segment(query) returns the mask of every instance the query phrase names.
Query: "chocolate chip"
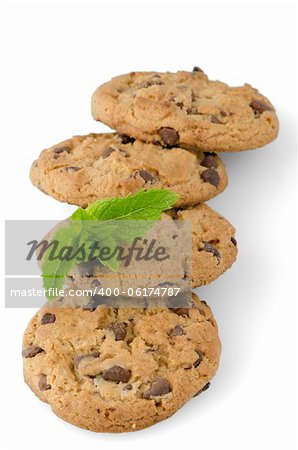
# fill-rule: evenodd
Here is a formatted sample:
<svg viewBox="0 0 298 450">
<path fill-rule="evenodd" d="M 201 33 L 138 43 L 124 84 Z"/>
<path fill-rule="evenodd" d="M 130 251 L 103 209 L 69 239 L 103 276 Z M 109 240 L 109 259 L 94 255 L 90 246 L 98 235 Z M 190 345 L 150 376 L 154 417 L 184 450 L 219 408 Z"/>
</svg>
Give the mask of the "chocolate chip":
<svg viewBox="0 0 298 450">
<path fill-rule="evenodd" d="M 49 324 L 55 322 L 56 318 L 57 317 L 53 314 L 49 313 L 45 313 L 42 317 L 41 319 L 41 323 L 42 325 L 47 324 Z"/>
<path fill-rule="evenodd" d="M 225 111 L 221 110 L 220 113 L 223 117 L 226 117 L 228 115 Z"/>
<path fill-rule="evenodd" d="M 182 308 L 170 308 L 175 314 L 183 316 L 189 316 L 189 308 L 185 308 L 181 307 Z"/>
<path fill-rule="evenodd" d="M 202 393 L 203 392 L 207 390 L 210 386 L 210 382 L 209 382 L 195 394 L 194 397 L 196 397 Z"/>
<path fill-rule="evenodd" d="M 235 247 L 236 245 L 237 247 L 237 240 L 233 237 L 231 237 L 231 241 Z"/>
<path fill-rule="evenodd" d="M 193 364 L 193 367 L 196 368 L 200 365 L 203 359 L 204 355 L 204 353 L 202 351 L 198 350 L 196 351 L 199 357 L 195 361 Z"/>
<path fill-rule="evenodd" d="M 61 172 L 74 172 L 80 170 L 80 167 L 74 166 L 68 166 L 63 168 L 62 167 Z"/>
<path fill-rule="evenodd" d="M 177 102 L 176 105 L 177 106 L 181 109 L 184 107 L 184 103 L 182 102 Z"/>
<path fill-rule="evenodd" d="M 126 329 L 127 325 L 126 322 L 113 322 L 107 326 L 107 329 L 112 331 L 114 333 L 116 342 L 117 341 L 124 340 L 126 336 Z"/>
<path fill-rule="evenodd" d="M 179 141 L 179 136 L 178 132 L 174 129 L 169 127 L 162 127 L 158 132 L 158 133 L 162 140 L 164 144 L 168 146 L 172 146 L 176 145 Z"/>
<path fill-rule="evenodd" d="M 172 391 L 171 385 L 170 384 L 167 380 L 162 378 L 158 378 L 152 382 L 150 387 L 146 392 L 145 390 L 144 397 L 146 399 L 151 399 L 151 397 L 160 396 L 167 394 Z"/>
<path fill-rule="evenodd" d="M 83 276 L 89 277 L 95 274 L 99 268 L 103 266 L 101 262 L 100 262 L 98 258 L 96 258 L 86 262 L 82 262 L 77 265 L 77 268 L 80 275 Z"/>
<path fill-rule="evenodd" d="M 101 155 L 103 159 L 105 159 L 111 155 L 112 153 L 116 151 L 117 150 L 111 147 L 109 147 L 107 148 L 103 151 L 102 155 Z"/>
<path fill-rule="evenodd" d="M 165 83 L 160 80 L 155 80 L 151 79 L 153 80 L 146 81 L 140 84 L 139 87 L 140 88 L 147 88 L 154 85 L 162 85 Z"/>
<path fill-rule="evenodd" d="M 219 259 L 221 258 L 220 252 L 218 250 L 214 245 L 209 242 L 204 242 L 204 246 L 202 250 L 208 252 L 212 253 L 213 255 Z"/>
<path fill-rule="evenodd" d="M 222 122 L 215 116 L 213 115 L 212 114 L 210 119 L 212 123 L 217 124 L 222 124 Z"/>
<path fill-rule="evenodd" d="M 47 376 L 43 374 L 42 374 L 39 379 L 38 384 L 39 389 L 42 391 L 48 390 L 51 389 L 51 385 L 47 383 Z"/>
<path fill-rule="evenodd" d="M 214 156 L 215 156 L 215 153 L 211 153 L 207 152 L 205 154 L 204 152 L 204 157 L 201 163 L 202 166 L 209 168 L 217 168 L 218 166 L 218 164 Z"/>
<path fill-rule="evenodd" d="M 30 346 L 28 347 L 22 351 L 22 356 L 25 358 L 30 358 L 34 357 L 38 354 L 45 351 L 40 347 L 36 346 Z"/>
<path fill-rule="evenodd" d="M 96 351 L 94 351 L 88 354 L 78 355 L 74 357 L 74 366 L 77 368 L 82 360 L 87 359 L 98 358 L 100 356 L 100 352 Z"/>
<path fill-rule="evenodd" d="M 139 174 L 144 181 L 147 182 L 151 182 L 151 183 L 155 181 L 155 179 L 148 171 L 144 170 L 140 170 L 139 173 Z"/>
<path fill-rule="evenodd" d="M 132 384 L 126 384 L 128 385 L 124 386 L 125 387 L 122 389 L 127 390 L 129 391 L 132 390 Z"/>
<path fill-rule="evenodd" d="M 69 153 L 70 153 L 71 149 L 70 147 L 66 146 L 60 146 L 62 147 L 57 147 L 53 149 L 53 152 L 56 154 L 60 154 L 64 152 Z"/>
<path fill-rule="evenodd" d="M 173 337 L 185 335 L 185 333 L 183 327 L 179 325 L 177 325 L 167 334 L 171 337 Z"/>
<path fill-rule="evenodd" d="M 117 365 L 103 371 L 102 376 L 106 381 L 118 382 L 122 382 L 127 383 L 129 380 L 131 376 L 131 371 L 120 366 L 117 366 Z"/>
<path fill-rule="evenodd" d="M 220 178 L 218 172 L 214 169 L 210 168 L 202 172 L 201 177 L 205 183 L 206 182 L 207 182 L 217 187 L 220 181 Z"/>
<path fill-rule="evenodd" d="M 253 112 L 261 113 L 265 111 L 271 111 L 274 109 L 268 105 L 267 105 L 263 102 L 259 100 L 253 99 L 249 106 L 255 111 Z"/>
<path fill-rule="evenodd" d="M 133 143 L 135 140 L 134 138 L 124 134 L 119 134 L 118 136 L 121 141 L 122 145 L 123 144 Z"/>
<path fill-rule="evenodd" d="M 202 69 L 197 66 L 194 66 L 192 72 L 200 72 L 204 73 Z"/>
</svg>

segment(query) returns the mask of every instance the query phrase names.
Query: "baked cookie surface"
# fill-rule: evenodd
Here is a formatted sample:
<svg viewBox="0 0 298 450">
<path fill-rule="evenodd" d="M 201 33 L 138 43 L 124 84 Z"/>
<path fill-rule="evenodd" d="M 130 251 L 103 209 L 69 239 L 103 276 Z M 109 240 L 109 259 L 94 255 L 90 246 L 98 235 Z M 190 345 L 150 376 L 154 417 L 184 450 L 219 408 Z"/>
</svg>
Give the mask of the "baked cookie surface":
<svg viewBox="0 0 298 450">
<path fill-rule="evenodd" d="M 240 87 L 230 87 L 221 81 L 212 81 L 196 66 L 192 72 L 180 71 L 176 73 L 140 72 L 134 72 L 116 77 L 97 88 L 92 97 L 92 114 L 95 119 L 101 121 L 118 131 L 147 142 L 158 142 L 165 146 L 171 146 L 178 145 L 185 148 L 195 148 L 204 151 L 238 151 L 257 148 L 266 144 L 273 140 L 278 134 L 278 120 L 273 107 L 269 100 L 248 84 Z"/>
<path fill-rule="evenodd" d="M 123 197 L 131 193 L 135 193 L 142 189 L 148 190 L 152 188 L 167 188 L 177 193 L 181 196 L 176 206 L 192 205 L 210 199 L 224 190 L 228 181 L 225 167 L 221 159 L 214 153 L 205 154 L 201 152 L 189 151 L 178 147 L 166 149 L 159 145 L 149 144 L 117 134 L 107 133 L 105 134 L 92 134 L 85 136 L 76 136 L 57 145 L 43 151 L 40 155 L 38 160 L 33 163 L 30 174 L 32 183 L 46 193 L 58 200 L 84 207 L 98 199 L 114 197 Z"/>
<path fill-rule="evenodd" d="M 23 356 L 25 381 L 39 398 L 49 404 L 55 414 L 74 425 L 97 432 L 112 432 L 135 431 L 152 425 L 172 415 L 187 401 L 207 388 L 218 367 L 221 347 L 216 324 L 209 307 L 193 294 L 193 303 L 191 308 L 168 309 L 164 308 L 151 309 L 97 308 L 92 311 L 47 306 L 41 309 L 30 322 L 25 332 L 23 342 Z"/>
</svg>

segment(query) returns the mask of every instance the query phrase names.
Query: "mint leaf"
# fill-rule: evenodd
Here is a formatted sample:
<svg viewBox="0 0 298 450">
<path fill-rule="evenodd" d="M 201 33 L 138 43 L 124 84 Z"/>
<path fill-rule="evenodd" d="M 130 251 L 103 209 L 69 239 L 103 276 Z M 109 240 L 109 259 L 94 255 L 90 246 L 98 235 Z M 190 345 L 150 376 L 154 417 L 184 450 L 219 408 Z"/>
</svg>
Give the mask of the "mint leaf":
<svg viewBox="0 0 298 450">
<path fill-rule="evenodd" d="M 63 249 L 72 248 L 74 253 L 85 242 L 97 240 L 104 246 L 114 249 L 119 241 L 129 243 L 141 236 L 152 226 L 153 221 L 160 219 L 162 212 L 171 208 L 179 198 L 179 195 L 165 189 L 155 189 L 148 191 L 141 191 L 134 195 L 129 195 L 123 198 L 115 198 L 99 200 L 85 208 L 78 208 L 72 215 L 67 225 L 62 227 L 53 234 L 50 240 L 59 242 L 56 253 L 61 253 L 62 257 L 51 260 L 51 247 L 45 252 L 42 263 L 42 270 L 43 284 L 46 290 L 46 294 L 49 299 L 56 299 L 54 289 L 59 290 L 63 288 L 65 278 L 73 267 L 77 265 L 78 261 L 75 257 L 68 259 L 63 257 Z M 117 271 L 120 263 L 115 255 L 111 260 L 101 262 L 112 271 Z M 129 224 L 121 222 L 122 221 L 133 221 Z M 85 261 L 89 259 L 86 255 Z"/>
<path fill-rule="evenodd" d="M 179 195 L 165 189 L 153 189 L 149 191 L 141 191 L 135 194 L 122 198 L 113 198 L 106 200 L 99 200 L 94 203 L 89 205 L 85 210 L 85 212 L 98 220 L 156 220 L 160 219 L 161 213 L 166 210 L 171 208 L 179 198 Z"/>
</svg>

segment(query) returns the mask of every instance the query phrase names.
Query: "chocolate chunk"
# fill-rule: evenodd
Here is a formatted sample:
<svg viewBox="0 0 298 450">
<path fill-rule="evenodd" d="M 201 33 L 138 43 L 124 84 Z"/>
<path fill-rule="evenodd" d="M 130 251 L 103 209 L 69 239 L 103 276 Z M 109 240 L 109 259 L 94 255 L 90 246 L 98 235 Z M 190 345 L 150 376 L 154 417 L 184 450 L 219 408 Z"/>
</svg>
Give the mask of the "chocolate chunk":
<svg viewBox="0 0 298 450">
<path fill-rule="evenodd" d="M 206 182 L 207 182 L 217 187 L 220 181 L 220 178 L 218 172 L 214 169 L 210 168 L 202 172 L 201 177 L 205 183 Z"/>
<path fill-rule="evenodd" d="M 119 139 L 120 139 L 122 144 L 124 144 L 133 143 L 135 140 L 135 138 L 129 136 L 124 134 L 118 134 Z"/>
<path fill-rule="evenodd" d="M 264 102 L 255 99 L 254 101 L 253 99 L 249 106 L 255 111 L 253 112 L 261 113 L 265 111 L 271 111 L 274 109 L 268 105 L 267 106 Z"/>
<path fill-rule="evenodd" d="M 126 336 L 126 329 L 127 325 L 126 322 L 113 322 L 107 326 L 107 329 L 112 331 L 114 333 L 116 342 L 117 341 L 124 340 Z"/>
<path fill-rule="evenodd" d="M 220 252 L 218 250 L 214 245 L 209 242 L 204 242 L 204 246 L 202 250 L 208 252 L 212 253 L 213 255 L 219 259 L 221 258 Z"/>
<path fill-rule="evenodd" d="M 30 346 L 28 347 L 22 351 L 22 356 L 25 358 L 30 358 L 34 357 L 38 354 L 45 351 L 40 347 L 38 346 Z"/>
<path fill-rule="evenodd" d="M 96 258 L 86 262 L 82 262 L 77 265 L 77 268 L 80 275 L 83 276 L 89 277 L 95 275 L 95 274 L 97 270 L 98 269 L 103 266 L 101 262 L 100 262 L 98 258 Z"/>
<path fill-rule="evenodd" d="M 102 154 L 102 158 L 105 159 L 111 155 L 112 153 L 116 151 L 117 150 L 111 147 L 109 147 L 105 149 Z"/>
<path fill-rule="evenodd" d="M 236 245 L 237 247 L 237 240 L 233 237 L 231 237 L 231 241 L 235 247 Z"/>
<path fill-rule="evenodd" d="M 147 88 L 154 85 L 164 85 L 164 82 L 160 80 L 155 80 L 153 79 L 148 81 L 142 82 L 139 86 L 139 88 Z"/>
<path fill-rule="evenodd" d="M 77 368 L 81 361 L 85 359 L 98 358 L 100 356 L 100 352 L 96 351 L 89 353 L 88 354 L 78 355 L 74 357 L 74 366 Z"/>
<path fill-rule="evenodd" d="M 43 374 L 42 374 L 39 379 L 38 384 L 39 389 L 42 391 L 48 390 L 51 389 L 51 385 L 47 383 L 47 376 Z"/>
<path fill-rule="evenodd" d="M 70 147 L 66 146 L 60 146 L 62 147 L 57 147 L 53 149 L 53 152 L 56 154 L 60 154 L 64 152 L 69 153 L 70 153 L 71 149 Z"/>
<path fill-rule="evenodd" d="M 185 335 L 185 333 L 183 327 L 179 325 L 177 325 L 167 334 L 171 337 L 173 337 Z"/>
<path fill-rule="evenodd" d="M 214 156 L 215 156 L 215 153 L 211 153 L 207 152 L 205 154 L 204 152 L 204 157 L 201 163 L 202 166 L 209 168 L 217 168 L 218 166 L 218 164 Z"/>
<path fill-rule="evenodd" d="M 139 174 L 144 181 L 147 182 L 151 182 L 151 183 L 155 181 L 155 179 L 148 171 L 144 170 L 140 170 L 139 173 Z"/>
<path fill-rule="evenodd" d="M 74 172 L 80 170 L 80 167 L 74 166 L 68 166 L 63 168 L 62 167 L 61 172 Z"/>
<path fill-rule="evenodd" d="M 222 124 L 222 123 L 216 116 L 212 115 L 211 114 L 211 119 L 210 119 L 212 123 L 217 124 Z"/>
<path fill-rule="evenodd" d="M 49 313 L 45 313 L 42 317 L 41 319 L 41 323 L 42 325 L 47 324 L 49 324 L 55 322 L 56 318 L 57 317 L 53 314 Z"/>
<path fill-rule="evenodd" d="M 172 128 L 168 127 L 162 127 L 158 132 L 158 133 L 162 140 L 164 144 L 168 146 L 172 146 L 176 145 L 179 141 L 179 135 L 177 131 Z"/>
<path fill-rule="evenodd" d="M 103 371 L 102 376 L 105 380 L 115 382 L 122 382 L 127 383 L 129 380 L 131 376 L 131 371 L 120 366 L 117 366 L 117 365 Z"/>
<path fill-rule="evenodd" d="M 210 386 L 210 382 L 209 382 L 195 394 L 194 397 L 196 397 L 202 393 L 203 392 L 207 390 Z"/>
<path fill-rule="evenodd" d="M 193 367 L 196 368 L 200 365 L 203 359 L 204 355 L 204 353 L 202 351 L 198 350 L 196 351 L 199 357 L 195 361 L 193 364 Z"/>
<path fill-rule="evenodd" d="M 194 66 L 192 72 L 200 72 L 204 73 L 202 69 L 197 66 Z"/>
<path fill-rule="evenodd" d="M 146 399 L 151 399 L 151 397 L 160 396 L 170 393 L 172 390 L 170 383 L 165 379 L 161 378 L 158 378 L 152 382 L 150 387 L 146 392 L 145 390 L 144 397 Z"/>
<path fill-rule="evenodd" d="M 181 307 L 182 308 L 170 308 L 175 314 L 183 316 L 189 316 L 189 308 L 185 308 Z"/>
</svg>

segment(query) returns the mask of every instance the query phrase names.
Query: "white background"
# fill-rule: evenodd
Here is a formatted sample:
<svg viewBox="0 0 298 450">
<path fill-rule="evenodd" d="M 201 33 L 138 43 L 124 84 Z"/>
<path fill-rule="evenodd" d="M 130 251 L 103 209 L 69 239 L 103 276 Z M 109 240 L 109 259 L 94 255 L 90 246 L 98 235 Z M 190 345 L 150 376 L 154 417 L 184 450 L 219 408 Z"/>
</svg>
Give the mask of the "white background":
<svg viewBox="0 0 298 450">
<path fill-rule="evenodd" d="M 1 316 L 1 386 L 5 400 L 1 405 L 5 427 L 4 450 L 23 448 L 51 450 L 55 448 L 132 450 L 165 447 L 171 449 L 189 448 L 238 450 L 294 448 L 294 428 L 297 350 L 294 346 L 296 322 L 295 274 L 293 268 L 297 264 L 296 231 L 293 222 L 296 159 L 294 85 L 295 81 L 294 7 L 285 2 L 210 2 L 170 1 L 132 2 L 125 0 L 117 2 L 7 2 L 3 17 L 3 54 L 2 113 L 1 126 L 3 133 L 1 154 L 2 208 L 5 202 L 5 217 L 11 219 L 64 219 L 75 209 L 44 195 L 30 184 L 28 174 L 30 166 L 41 150 L 73 135 L 108 129 L 92 120 L 90 112 L 90 97 L 95 87 L 113 76 L 133 70 L 191 70 L 194 65 L 202 67 L 212 79 L 217 78 L 233 85 L 249 82 L 270 98 L 277 109 L 281 123 L 279 139 L 266 147 L 255 151 L 223 155 L 229 175 L 229 185 L 225 192 L 209 203 L 236 225 L 240 257 L 231 270 L 211 285 L 199 290 L 201 296 L 211 305 L 219 325 L 223 348 L 220 368 L 209 390 L 203 395 L 191 401 L 170 419 L 141 432 L 117 435 L 96 434 L 76 428 L 55 417 L 47 406 L 35 398 L 22 379 L 21 338 L 33 310 L 3 310 Z"/>
</svg>

